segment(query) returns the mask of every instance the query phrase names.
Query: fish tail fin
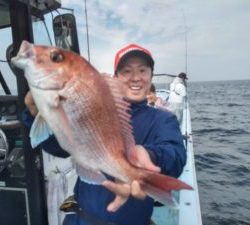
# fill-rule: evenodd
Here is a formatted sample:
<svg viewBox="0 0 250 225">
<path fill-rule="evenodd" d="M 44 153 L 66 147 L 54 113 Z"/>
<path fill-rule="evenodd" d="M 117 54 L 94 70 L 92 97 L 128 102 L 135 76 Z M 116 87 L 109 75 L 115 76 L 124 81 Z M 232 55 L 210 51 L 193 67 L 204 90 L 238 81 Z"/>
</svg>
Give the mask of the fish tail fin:
<svg viewBox="0 0 250 225">
<path fill-rule="evenodd" d="M 29 136 L 31 140 L 31 144 L 32 148 L 34 148 L 38 146 L 39 144 L 47 139 L 48 139 L 49 136 L 53 134 L 52 130 L 49 128 L 46 122 L 43 118 L 40 113 L 38 113 L 32 125 Z"/>
<path fill-rule="evenodd" d="M 169 206 L 176 207 L 176 202 L 174 198 L 172 198 L 170 191 L 175 190 L 179 190 L 183 189 L 192 190 L 193 188 L 189 185 L 173 177 L 168 176 L 161 174 L 148 171 L 143 172 L 143 184 L 142 186 L 144 191 L 150 196 L 160 202 Z"/>
</svg>

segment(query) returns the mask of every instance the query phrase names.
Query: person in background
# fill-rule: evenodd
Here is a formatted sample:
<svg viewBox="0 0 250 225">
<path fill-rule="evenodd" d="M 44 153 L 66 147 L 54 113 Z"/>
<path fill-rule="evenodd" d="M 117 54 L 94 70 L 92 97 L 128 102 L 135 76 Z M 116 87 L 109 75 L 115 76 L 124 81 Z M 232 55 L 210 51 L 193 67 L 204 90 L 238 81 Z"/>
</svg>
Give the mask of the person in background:
<svg viewBox="0 0 250 225">
<path fill-rule="evenodd" d="M 125 90 L 125 97 L 131 104 L 131 119 L 135 141 L 139 147 L 135 153 L 139 160 L 135 166 L 162 173 L 170 176 L 177 177 L 180 175 L 186 162 L 186 150 L 184 146 L 182 137 L 177 119 L 172 113 L 148 106 L 146 98 L 150 88 L 154 69 L 154 61 L 149 50 L 135 44 L 130 44 L 117 52 L 114 65 L 115 78 L 123 82 Z M 95 221 L 100 221 L 104 224 L 125 225 L 149 225 L 151 216 L 153 211 L 154 200 L 146 195 L 141 188 L 139 182 L 133 180 L 132 184 L 127 184 L 116 182 L 112 177 L 107 176 L 108 180 L 101 185 L 93 185 L 85 182 L 78 178 L 74 190 L 74 196 L 80 208 L 80 212 L 84 212 L 86 218 L 83 218 L 82 213 L 77 212 L 74 214 L 65 215 L 64 225 L 91 225 L 86 216 L 92 220 L 92 224 L 96 224 Z M 44 150 L 54 155 L 61 157 L 67 157 L 70 155 L 60 147 L 54 136 L 50 137 L 40 145 Z M 30 99 L 25 101 L 29 109 L 32 105 Z M 33 97 L 27 94 L 28 99 Z"/>
<path fill-rule="evenodd" d="M 176 116 L 180 124 L 181 124 L 182 120 L 184 105 L 186 93 L 186 84 L 187 76 L 186 74 L 182 72 L 176 77 L 170 85 L 170 92 L 168 100 L 168 110 L 174 113 Z"/>
<path fill-rule="evenodd" d="M 152 83 L 148 94 L 147 96 L 147 100 L 149 105 L 157 108 L 167 109 L 168 103 L 161 98 L 159 97 L 157 97 L 156 93 L 156 89 L 154 84 Z"/>
</svg>

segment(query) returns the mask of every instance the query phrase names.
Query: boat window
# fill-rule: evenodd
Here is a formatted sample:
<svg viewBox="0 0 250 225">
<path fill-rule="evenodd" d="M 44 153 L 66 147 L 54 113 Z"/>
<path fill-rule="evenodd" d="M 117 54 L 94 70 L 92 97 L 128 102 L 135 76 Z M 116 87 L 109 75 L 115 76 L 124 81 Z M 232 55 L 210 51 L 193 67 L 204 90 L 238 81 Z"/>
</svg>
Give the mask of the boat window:
<svg viewBox="0 0 250 225">
<path fill-rule="evenodd" d="M 0 29 L 6 27 L 10 26 L 10 22 L 9 9 L 8 1 L 6 0 L 0 0 Z"/>
<path fill-rule="evenodd" d="M 0 60 L 0 71 L 5 82 L 10 90 L 11 94 L 17 94 L 17 89 L 16 78 L 9 66 L 8 62 L 7 61 L 7 55 L 10 55 L 11 53 L 12 35 L 11 28 L 9 27 L 4 28 L 0 29 L 0 39 L 1 43 Z M 0 85 L 0 95 L 1 95 L 5 94 L 4 90 L 1 84 Z"/>
<path fill-rule="evenodd" d="M 54 41 L 52 29 L 52 23 L 51 19 L 49 15 L 45 15 L 44 19 L 37 18 L 39 17 L 32 16 L 32 22 L 33 32 L 34 42 L 35 44 L 48 45 L 54 45 Z"/>
</svg>

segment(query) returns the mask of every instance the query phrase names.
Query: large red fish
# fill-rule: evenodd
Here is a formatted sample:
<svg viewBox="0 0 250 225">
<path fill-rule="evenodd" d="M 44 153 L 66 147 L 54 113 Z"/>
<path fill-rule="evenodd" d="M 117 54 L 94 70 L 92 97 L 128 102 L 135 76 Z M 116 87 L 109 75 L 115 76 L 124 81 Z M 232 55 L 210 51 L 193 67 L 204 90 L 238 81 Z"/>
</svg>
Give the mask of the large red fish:
<svg viewBox="0 0 250 225">
<path fill-rule="evenodd" d="M 38 108 L 39 112 L 32 126 L 30 135 L 33 148 L 53 133 L 56 137 L 61 147 L 71 154 L 78 167 L 78 172 L 80 177 L 87 182 L 95 184 L 101 184 L 106 178 L 104 173 L 110 175 L 123 182 L 129 183 L 136 179 L 140 181 L 148 195 L 156 198 L 163 203 L 168 202 L 169 190 L 192 189 L 190 186 L 174 178 L 132 166 L 128 157 L 134 156 L 133 152 L 136 147 L 132 132 L 132 128 L 130 124 L 129 103 L 123 99 L 122 84 L 117 79 L 100 75 L 97 70 L 90 65 L 86 60 L 75 53 L 53 47 L 41 46 L 37 46 L 23 41 L 17 56 L 12 59 L 12 63 L 25 71 L 25 76 L 28 82 L 34 100 Z"/>
</svg>

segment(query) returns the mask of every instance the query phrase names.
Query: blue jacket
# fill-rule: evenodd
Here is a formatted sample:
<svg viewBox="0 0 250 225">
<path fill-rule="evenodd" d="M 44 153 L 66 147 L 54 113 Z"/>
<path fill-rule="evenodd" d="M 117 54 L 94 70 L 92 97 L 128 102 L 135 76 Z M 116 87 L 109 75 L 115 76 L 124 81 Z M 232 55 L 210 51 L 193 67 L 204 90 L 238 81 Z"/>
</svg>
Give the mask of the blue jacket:
<svg viewBox="0 0 250 225">
<path fill-rule="evenodd" d="M 162 173 L 175 177 L 178 177 L 181 173 L 186 162 L 186 152 L 176 116 L 167 111 L 164 111 L 148 106 L 146 101 L 135 104 L 132 104 L 132 122 L 134 135 L 136 144 L 142 145 L 148 150 L 153 162 L 161 168 Z M 106 210 L 107 205 L 114 199 L 114 194 L 102 186 L 88 184 L 78 179 L 74 190 L 76 199 L 81 207 L 81 208 L 105 221 L 113 222 L 119 225 L 148 225 L 152 214 L 154 200 L 148 197 L 144 200 L 139 200 L 132 197 L 115 213 L 111 213 Z M 61 149 L 53 135 L 52 137 L 41 144 L 44 150 L 54 155 L 61 157 L 67 157 L 68 153 Z M 88 225 L 75 215 L 68 215 L 65 220 L 65 224 L 70 225 Z"/>
</svg>

